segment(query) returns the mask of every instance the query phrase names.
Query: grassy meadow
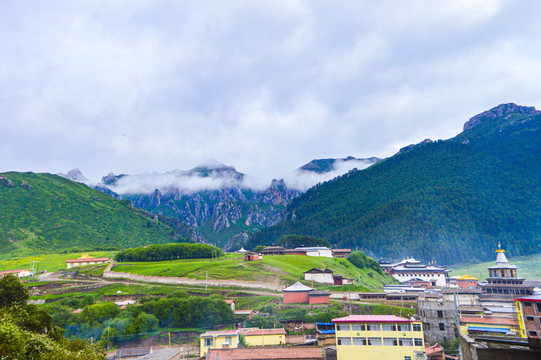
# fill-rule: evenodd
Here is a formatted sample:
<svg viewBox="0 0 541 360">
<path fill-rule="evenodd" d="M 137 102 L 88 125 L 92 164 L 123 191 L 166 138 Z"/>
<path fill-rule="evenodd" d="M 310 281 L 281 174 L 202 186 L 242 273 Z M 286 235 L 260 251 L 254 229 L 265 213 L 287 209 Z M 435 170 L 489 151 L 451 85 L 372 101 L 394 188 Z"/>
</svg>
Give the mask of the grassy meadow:
<svg viewBox="0 0 541 360">
<path fill-rule="evenodd" d="M 335 274 L 340 274 L 346 277 L 355 279 L 356 284 L 360 284 L 368 290 L 374 290 L 381 287 L 383 283 L 391 283 L 392 279 L 385 275 L 381 275 L 371 270 L 363 270 L 359 269 L 345 259 L 288 255 L 280 256 L 267 256 L 261 261 L 245 262 L 241 257 L 231 255 L 214 261 L 206 259 L 165 261 L 161 262 L 151 262 L 119 263 L 113 270 L 143 275 L 196 278 L 202 280 L 206 278 L 222 280 L 227 279 L 236 279 L 250 281 L 279 282 L 283 284 L 291 284 L 298 279 L 302 280 L 304 272 L 314 267 L 332 269 Z"/>
<path fill-rule="evenodd" d="M 67 268 L 66 263 L 66 259 L 73 259 L 81 257 L 82 253 L 78 252 L 79 253 L 53 254 L 37 254 L 32 256 L 18 257 L 2 257 L 0 254 L 0 271 L 25 268 L 30 270 L 33 261 L 40 261 L 36 264 L 36 268 L 39 267 L 39 271 L 46 270 L 49 272 L 53 272 L 58 270 Z M 92 257 L 107 257 L 112 258 L 116 252 L 114 251 L 100 251 L 96 252 L 84 252 Z"/>
</svg>

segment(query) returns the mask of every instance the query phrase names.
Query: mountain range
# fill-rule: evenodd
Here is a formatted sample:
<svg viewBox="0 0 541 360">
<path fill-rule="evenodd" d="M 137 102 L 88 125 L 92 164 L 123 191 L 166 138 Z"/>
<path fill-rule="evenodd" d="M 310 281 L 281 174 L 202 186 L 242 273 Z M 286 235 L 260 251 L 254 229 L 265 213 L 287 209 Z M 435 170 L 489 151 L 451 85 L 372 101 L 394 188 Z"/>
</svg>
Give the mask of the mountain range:
<svg viewBox="0 0 541 360">
<path fill-rule="evenodd" d="M 341 174 L 352 168 L 366 168 L 381 159 L 375 157 L 363 159 L 351 157 L 336 159 L 315 159 L 295 171 L 293 186 L 289 186 L 284 179 L 273 179 L 269 185 L 264 186 L 253 178 L 237 171 L 234 167 L 212 160 L 188 170 L 175 170 L 161 174 L 151 173 L 132 175 L 111 173 L 103 177 L 99 184 L 92 184 L 77 168 L 65 174 L 58 174 L 74 181 L 82 182 L 119 200 L 130 200 L 134 206 L 158 215 L 183 222 L 192 230 L 189 236 L 195 241 L 215 244 L 227 250 L 238 249 L 247 241 L 249 235 L 259 230 L 278 223 L 282 220 L 282 215 L 288 203 L 301 193 L 306 184 L 312 185 L 319 181 L 324 181 Z"/>
<path fill-rule="evenodd" d="M 288 234 L 310 235 L 327 239 L 333 246 L 359 248 L 376 258 L 400 259 L 408 255 L 449 264 L 462 261 L 492 259 L 498 242 L 514 256 L 541 252 L 541 113 L 534 108 L 508 104 L 503 104 L 473 117 L 464 124 L 463 132 L 451 139 L 434 141 L 428 139 L 418 144 L 403 148 L 397 154 L 363 170 L 350 172 L 331 181 L 316 185 L 290 202 L 283 216 L 284 221 L 254 234 L 246 245 L 250 248 L 260 244 L 274 244 L 282 236 Z"/>
</svg>

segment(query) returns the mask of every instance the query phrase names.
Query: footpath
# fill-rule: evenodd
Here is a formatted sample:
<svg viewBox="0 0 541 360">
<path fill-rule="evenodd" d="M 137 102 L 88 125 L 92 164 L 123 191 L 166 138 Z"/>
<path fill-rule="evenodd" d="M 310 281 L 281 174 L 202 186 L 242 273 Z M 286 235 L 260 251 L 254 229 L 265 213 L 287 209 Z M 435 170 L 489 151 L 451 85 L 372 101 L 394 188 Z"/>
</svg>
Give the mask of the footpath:
<svg viewBox="0 0 541 360">
<path fill-rule="evenodd" d="M 211 287 L 232 287 L 256 289 L 279 291 L 283 289 L 283 285 L 270 283 L 253 281 L 246 281 L 234 279 L 226 280 L 219 280 L 213 279 L 203 280 L 181 277 L 172 277 L 154 276 L 140 275 L 123 272 L 110 271 L 115 264 L 111 262 L 104 271 L 103 274 L 103 278 L 114 279 L 125 279 L 150 283 L 168 284 L 187 285 L 202 287 L 208 286 Z"/>
</svg>

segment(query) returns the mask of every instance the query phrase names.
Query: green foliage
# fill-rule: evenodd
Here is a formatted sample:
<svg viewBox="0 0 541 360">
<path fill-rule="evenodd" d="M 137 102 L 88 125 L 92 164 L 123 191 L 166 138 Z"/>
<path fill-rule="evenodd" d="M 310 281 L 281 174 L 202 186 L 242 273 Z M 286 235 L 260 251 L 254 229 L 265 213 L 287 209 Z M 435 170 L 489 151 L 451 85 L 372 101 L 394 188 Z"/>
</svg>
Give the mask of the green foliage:
<svg viewBox="0 0 541 360">
<path fill-rule="evenodd" d="M 100 248 L 122 248 L 181 240 L 170 227 L 158 221 L 149 220 L 148 214 L 127 204 L 86 186 L 52 174 L 42 174 L 10 172 L 0 174 L 0 202 L 2 209 L 2 220 L 0 224 L 0 253 L 7 254 L 29 255 L 39 251 L 44 252 L 68 250 L 75 247 L 81 250 Z"/>
<path fill-rule="evenodd" d="M 222 250 L 216 247 L 207 244 L 191 243 L 182 243 L 178 244 L 153 245 L 146 247 L 141 247 L 129 249 L 120 252 L 114 257 L 118 261 L 124 262 L 131 261 L 138 261 L 142 262 L 147 261 L 163 261 L 183 259 L 194 259 L 211 258 L 214 256 L 221 257 L 225 256 Z"/>
<path fill-rule="evenodd" d="M 266 248 L 267 247 L 262 245 L 258 245 L 254 247 L 253 250 L 255 252 L 259 252 Z"/>
<path fill-rule="evenodd" d="M 93 360 L 105 359 L 105 353 L 97 347 L 81 341 L 74 343 L 63 337 L 63 330 L 53 326 L 51 315 L 43 308 L 33 305 L 26 305 L 24 300 L 28 298 L 28 294 L 19 279 L 15 277 L 7 276 L 0 280 L 0 294 L 4 294 L 2 307 L 0 307 L 0 357 L 8 359 L 79 359 Z M 7 281 L 1 281 L 7 278 Z"/>
<path fill-rule="evenodd" d="M 326 240 L 321 238 L 317 238 L 313 236 L 295 235 L 284 235 L 279 239 L 278 245 L 282 246 L 285 248 L 292 249 L 298 247 L 326 247 L 330 248 L 330 243 Z"/>
<path fill-rule="evenodd" d="M 19 278 L 11 274 L 3 276 L 0 280 L 0 308 L 4 308 L 13 306 L 18 305 L 24 305 L 29 298 L 29 294 L 28 290 L 22 283 Z"/>
<path fill-rule="evenodd" d="M 261 231 L 250 238 L 247 248 L 262 244 L 272 244 L 284 235 L 301 234 L 324 238 L 337 247 L 359 248 L 374 258 L 402 259 L 407 255 L 426 260 L 436 260 L 441 264 L 492 259 L 498 241 L 516 256 L 541 252 L 541 184 L 541 116 L 512 115 L 498 118 L 488 119 L 481 125 L 466 131 L 453 139 L 420 144 L 360 171 L 353 171 L 333 180 L 313 187 L 288 205 L 284 222 Z"/>
<path fill-rule="evenodd" d="M 352 251 L 348 257 L 347 260 L 357 267 L 361 269 L 372 269 L 379 273 L 379 274 L 383 274 L 383 271 L 381 267 L 378 262 L 367 256 L 361 251 Z M 367 275 L 372 276 L 370 272 Z"/>
</svg>

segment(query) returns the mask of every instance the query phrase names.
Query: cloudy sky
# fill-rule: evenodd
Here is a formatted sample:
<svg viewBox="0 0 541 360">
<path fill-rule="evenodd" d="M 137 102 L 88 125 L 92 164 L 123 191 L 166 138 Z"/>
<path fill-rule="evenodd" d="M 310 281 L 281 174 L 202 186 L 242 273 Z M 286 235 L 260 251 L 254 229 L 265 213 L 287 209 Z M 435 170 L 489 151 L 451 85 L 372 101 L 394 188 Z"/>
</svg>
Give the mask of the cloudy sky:
<svg viewBox="0 0 541 360">
<path fill-rule="evenodd" d="M 239 171 L 264 178 L 278 177 L 315 158 L 390 156 L 401 147 L 427 138 L 445 139 L 458 134 L 469 117 L 502 103 L 513 102 L 523 105 L 541 107 L 541 1 L 430 1 L 241 1 L 158 1 L 117 0 L 113 1 L 0 1 L 0 171 L 64 172 L 78 166 L 89 179 L 98 179 L 109 172 L 133 174 L 191 168 L 212 158 L 236 167 Z"/>
</svg>

